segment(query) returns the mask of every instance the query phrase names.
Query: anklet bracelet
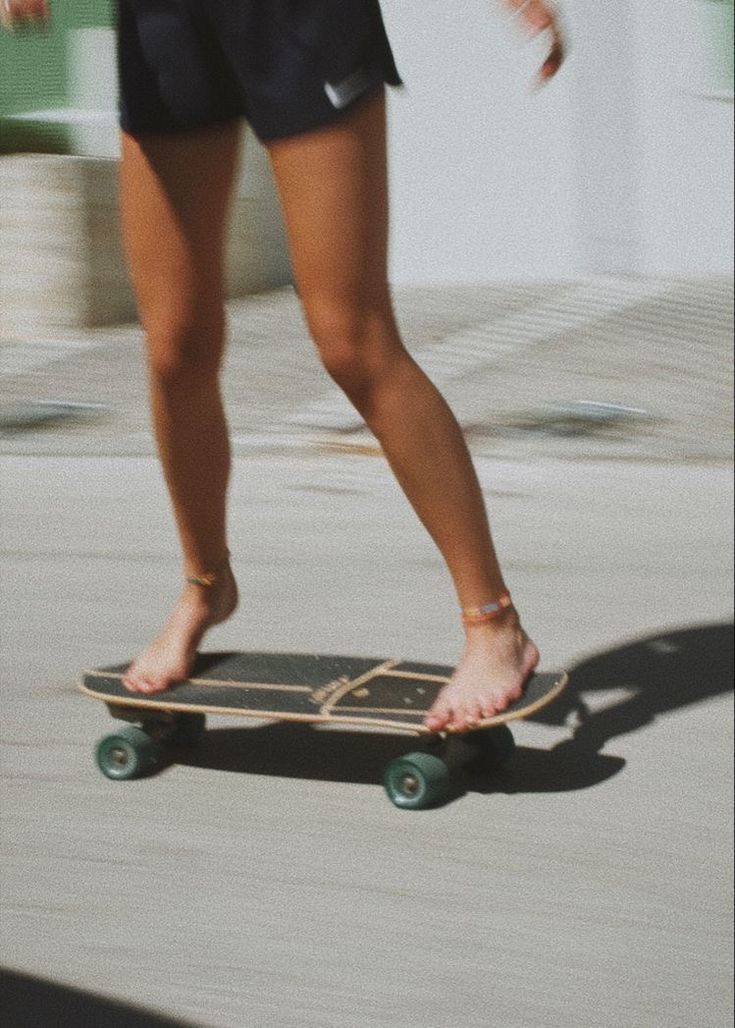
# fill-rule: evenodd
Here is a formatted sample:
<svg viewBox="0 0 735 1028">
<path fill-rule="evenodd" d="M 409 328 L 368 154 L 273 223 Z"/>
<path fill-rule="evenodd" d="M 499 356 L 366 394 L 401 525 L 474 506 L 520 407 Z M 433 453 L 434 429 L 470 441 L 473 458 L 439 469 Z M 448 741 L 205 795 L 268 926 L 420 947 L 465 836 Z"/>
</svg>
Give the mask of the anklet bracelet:
<svg viewBox="0 0 735 1028">
<path fill-rule="evenodd" d="M 228 562 L 230 555 L 229 549 L 227 550 L 223 559 L 217 566 L 215 571 L 205 573 L 199 576 L 185 576 L 186 583 L 207 587 L 213 586 L 216 582 L 221 571 Z"/>
<path fill-rule="evenodd" d="M 486 623 L 496 618 L 506 609 L 512 606 L 512 600 L 509 593 L 505 593 L 499 597 L 498 601 L 475 608 L 466 608 L 462 610 L 462 620 L 465 625 L 470 625 Z"/>
</svg>

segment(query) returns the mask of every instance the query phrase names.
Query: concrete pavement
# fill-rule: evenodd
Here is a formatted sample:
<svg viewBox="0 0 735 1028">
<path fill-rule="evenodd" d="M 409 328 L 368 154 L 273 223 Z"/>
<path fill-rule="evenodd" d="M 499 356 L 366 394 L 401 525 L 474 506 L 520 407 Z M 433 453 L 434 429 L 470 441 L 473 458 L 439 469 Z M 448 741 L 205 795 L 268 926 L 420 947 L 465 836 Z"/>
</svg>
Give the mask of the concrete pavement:
<svg viewBox="0 0 735 1028">
<path fill-rule="evenodd" d="M 465 796 L 435 811 L 411 815 L 391 808 L 379 785 L 381 766 L 410 742 L 384 736 L 245 726 L 216 718 L 202 748 L 151 779 L 110 783 L 92 766 L 93 743 L 108 725 L 104 710 L 74 690 L 79 668 L 132 656 L 177 591 L 178 560 L 165 496 L 150 445 L 134 329 L 82 341 L 71 355 L 50 340 L 35 367 L 5 377 L 17 412 L 34 400 L 104 404 L 107 409 L 11 431 L 9 415 L 0 453 L 2 508 L 2 963 L 104 997 L 207 1026 L 378 1028 L 566 1028 L 570 1025 L 720 1028 L 732 1019 L 732 488 L 728 415 L 727 284 L 688 284 L 684 299 L 640 298 L 650 283 L 617 283 L 618 307 L 583 286 L 605 309 L 580 313 L 582 286 L 413 293 L 399 296 L 405 326 L 446 390 L 464 398 L 468 429 L 508 579 L 547 667 L 570 666 L 574 690 L 545 717 L 517 727 L 518 755 L 501 778 L 474 783 Z M 232 488 L 232 548 L 244 595 L 238 615 L 210 635 L 207 646 L 401 656 L 451 663 L 461 642 L 447 573 L 368 438 L 348 420 L 305 343 L 295 300 L 285 291 L 234 308 L 227 385 L 236 456 Z M 597 421 L 583 400 L 643 409 L 655 420 Z M 494 321 L 496 351 L 485 363 L 481 346 L 470 369 L 460 343 Z M 564 331 L 531 341 L 536 311 L 551 325 L 552 307 Z M 534 420 L 539 401 L 558 405 Z M 448 339 L 456 359 L 440 353 Z"/>
</svg>

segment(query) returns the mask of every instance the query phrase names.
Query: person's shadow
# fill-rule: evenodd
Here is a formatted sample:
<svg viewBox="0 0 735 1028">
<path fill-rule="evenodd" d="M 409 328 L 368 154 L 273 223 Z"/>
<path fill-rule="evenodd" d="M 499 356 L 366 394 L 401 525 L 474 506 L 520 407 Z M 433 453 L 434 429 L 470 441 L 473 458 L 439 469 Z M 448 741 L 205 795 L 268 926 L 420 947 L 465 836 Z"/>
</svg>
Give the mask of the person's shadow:
<svg viewBox="0 0 735 1028">
<path fill-rule="evenodd" d="M 626 765 L 622 757 L 600 752 L 609 740 L 643 729 L 662 713 L 694 704 L 733 689 L 733 625 L 724 623 L 672 631 L 631 642 L 591 658 L 570 669 L 570 684 L 560 698 L 529 720 L 568 729 L 568 736 L 549 750 L 518 745 L 512 759 L 497 773 L 463 778 L 455 796 L 469 789 L 480 792 L 560 792 L 588 788 L 615 775 Z M 252 728 L 241 722 L 235 727 L 210 728 L 196 748 L 175 755 L 177 763 L 249 774 L 374 784 L 381 783 L 385 765 L 395 757 L 427 747 L 422 738 L 372 732 L 313 728 L 307 725 L 280 722 Z M 594 694 L 610 693 L 595 703 Z"/>
<path fill-rule="evenodd" d="M 151 1012 L 119 1000 L 72 987 L 64 983 L 49 981 L 31 974 L 0 967 L 0 1010 L 7 1028 L 197 1028 L 194 1024 Z"/>
<path fill-rule="evenodd" d="M 590 786 L 622 769 L 624 759 L 600 752 L 609 741 L 642 729 L 664 713 L 691 705 L 733 689 L 733 624 L 723 623 L 671 631 L 637 640 L 589 658 L 572 670 L 570 686 L 555 703 L 542 710 L 532 720 L 554 726 L 569 725 L 570 736 L 547 752 L 519 748 L 514 759 L 504 768 L 501 777 L 503 791 L 561 791 Z M 610 693 L 597 704 L 594 694 Z"/>
</svg>

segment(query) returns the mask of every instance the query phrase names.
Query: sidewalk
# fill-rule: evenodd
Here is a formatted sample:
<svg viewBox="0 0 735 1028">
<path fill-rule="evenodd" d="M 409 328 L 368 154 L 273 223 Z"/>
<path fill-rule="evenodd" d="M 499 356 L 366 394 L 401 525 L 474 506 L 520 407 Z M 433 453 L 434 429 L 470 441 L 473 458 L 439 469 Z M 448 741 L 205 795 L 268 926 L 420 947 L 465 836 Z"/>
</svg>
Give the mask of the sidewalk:
<svg viewBox="0 0 735 1028">
<path fill-rule="evenodd" d="M 0 960 L 16 971 L 210 1026 L 420 1028 L 443 1025 L 567 1028 L 571 1025 L 719 1028 L 732 1022 L 732 666 L 731 283 L 596 280 L 569 284 L 397 291 L 397 306 L 407 343 L 447 395 L 467 428 L 508 583 L 548 669 L 570 668 L 573 685 L 550 713 L 517 726 L 515 761 L 502 774 L 471 781 L 458 801 L 414 817 L 389 806 L 381 789 L 382 767 L 414 744 L 398 736 L 249 726 L 213 716 L 203 745 L 140 782 L 111 783 L 95 771 L 93 745 L 110 719 L 75 690 L 80 669 L 126 660 L 147 641 L 179 588 L 180 554 L 148 423 L 139 331 L 133 327 L 0 350 L 5 428 L 0 437 L 3 596 L 3 873 Z M 451 665 L 463 646 L 455 595 L 445 564 L 352 412 L 316 361 L 290 289 L 235 304 L 225 380 L 236 457 L 229 492 L 228 539 L 243 593 L 239 613 L 206 636 L 205 649 L 386 656 Z M 638 409 L 615 423 L 606 403 Z M 62 403 L 101 404 L 72 417 Z M 370 960 L 334 959 L 357 952 Z"/>
<path fill-rule="evenodd" d="M 732 458 L 732 372 L 733 282 L 725 276 L 690 279 L 595 277 L 574 282 L 396 289 L 394 298 L 405 342 L 451 403 L 475 453 L 504 460 L 540 459 L 726 462 Z M 150 455 L 154 452 L 147 411 L 140 330 L 133 324 L 29 344 L 0 344 L 0 454 Z M 378 452 L 373 438 L 323 370 L 308 339 L 295 292 L 287 287 L 230 304 L 230 343 L 224 371 L 224 387 L 235 456 L 259 452 Z"/>
</svg>

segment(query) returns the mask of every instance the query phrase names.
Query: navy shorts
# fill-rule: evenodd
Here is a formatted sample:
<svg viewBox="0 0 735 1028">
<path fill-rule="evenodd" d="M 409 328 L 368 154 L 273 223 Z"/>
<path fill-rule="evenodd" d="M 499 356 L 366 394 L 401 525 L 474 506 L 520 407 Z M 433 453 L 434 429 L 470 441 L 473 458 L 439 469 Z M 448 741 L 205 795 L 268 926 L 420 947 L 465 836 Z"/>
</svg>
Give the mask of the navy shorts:
<svg viewBox="0 0 735 1028">
<path fill-rule="evenodd" d="M 379 0 L 118 0 L 118 59 L 121 127 L 131 134 L 181 132 L 245 117 L 260 140 L 266 141 L 298 134 L 330 123 L 358 99 L 384 84 L 401 85 L 382 19 Z"/>
</svg>

